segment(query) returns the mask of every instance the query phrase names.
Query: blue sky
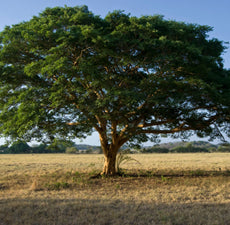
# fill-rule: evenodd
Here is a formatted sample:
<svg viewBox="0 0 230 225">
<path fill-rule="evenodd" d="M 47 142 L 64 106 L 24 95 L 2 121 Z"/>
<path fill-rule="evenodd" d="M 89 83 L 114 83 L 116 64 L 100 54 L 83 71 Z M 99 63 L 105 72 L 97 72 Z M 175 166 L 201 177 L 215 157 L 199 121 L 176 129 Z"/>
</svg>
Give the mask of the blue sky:
<svg viewBox="0 0 230 225">
<path fill-rule="evenodd" d="M 230 15 L 229 11 L 230 7 L 230 0 L 153 0 L 77 0 L 1 0 L 0 5 L 0 31 L 2 31 L 6 25 L 10 25 L 31 19 L 33 15 L 37 15 L 47 7 L 63 6 L 65 5 L 70 6 L 83 5 L 87 5 L 94 14 L 104 17 L 107 13 L 117 9 L 123 10 L 127 13 L 131 13 L 132 16 L 152 15 L 157 14 L 164 15 L 165 19 L 169 19 L 179 21 L 183 21 L 189 23 L 194 23 L 204 25 L 209 25 L 215 29 L 210 34 L 210 38 L 214 37 L 226 42 L 230 42 L 230 29 L 229 25 L 230 21 Z M 230 68 L 230 50 L 228 48 L 223 56 L 225 68 Z M 98 138 L 95 135 L 84 142 L 91 144 L 99 144 Z M 226 45 L 230 48 L 230 44 Z"/>
</svg>

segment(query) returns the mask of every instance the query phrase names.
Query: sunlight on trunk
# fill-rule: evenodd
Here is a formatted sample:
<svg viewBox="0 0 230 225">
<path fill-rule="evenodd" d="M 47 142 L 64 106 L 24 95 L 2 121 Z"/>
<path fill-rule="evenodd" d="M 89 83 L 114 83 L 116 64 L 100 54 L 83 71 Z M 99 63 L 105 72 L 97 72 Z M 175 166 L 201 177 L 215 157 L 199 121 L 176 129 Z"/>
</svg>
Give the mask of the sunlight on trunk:
<svg viewBox="0 0 230 225">
<path fill-rule="evenodd" d="M 104 165 L 103 169 L 102 174 L 107 176 L 111 176 L 115 175 L 117 171 L 116 170 L 116 166 L 115 168 L 116 162 L 116 153 L 113 153 L 109 155 L 104 157 Z"/>
</svg>

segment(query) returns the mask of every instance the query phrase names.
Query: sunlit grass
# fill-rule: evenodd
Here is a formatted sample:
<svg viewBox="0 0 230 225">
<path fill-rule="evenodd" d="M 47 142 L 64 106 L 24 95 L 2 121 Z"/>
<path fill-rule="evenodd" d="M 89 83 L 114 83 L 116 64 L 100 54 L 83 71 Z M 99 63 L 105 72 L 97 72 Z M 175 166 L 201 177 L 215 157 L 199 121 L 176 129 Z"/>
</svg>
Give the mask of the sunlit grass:
<svg viewBox="0 0 230 225">
<path fill-rule="evenodd" d="M 104 178 L 91 178 L 102 170 L 103 163 L 103 155 L 70 155 L 64 154 L 4 155 L 0 155 L 0 224 L 58 224 L 139 224 L 228 224 L 230 220 L 230 154 L 224 153 L 205 154 L 160 154 L 128 155 L 135 159 L 119 166 L 124 173 L 124 177 Z"/>
</svg>

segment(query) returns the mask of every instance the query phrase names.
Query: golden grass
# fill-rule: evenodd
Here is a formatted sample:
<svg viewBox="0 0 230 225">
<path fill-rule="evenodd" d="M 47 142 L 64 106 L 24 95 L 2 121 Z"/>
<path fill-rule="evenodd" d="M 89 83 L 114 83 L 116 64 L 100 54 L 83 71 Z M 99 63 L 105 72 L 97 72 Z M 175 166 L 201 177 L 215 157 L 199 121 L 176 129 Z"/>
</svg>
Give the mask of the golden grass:
<svg viewBox="0 0 230 225">
<path fill-rule="evenodd" d="M 0 155 L 0 225 L 41 224 L 67 225 L 72 224 L 101 225 L 112 224 L 190 224 L 230 224 L 230 154 L 224 153 L 202 154 L 160 154 L 130 155 L 141 163 L 139 165 L 133 161 L 121 166 L 128 174 L 136 174 L 137 177 L 130 176 L 124 177 L 90 179 L 91 175 L 95 174 L 102 169 L 103 155 L 74 155 L 56 154 L 42 155 L 38 154 L 30 155 Z"/>
</svg>

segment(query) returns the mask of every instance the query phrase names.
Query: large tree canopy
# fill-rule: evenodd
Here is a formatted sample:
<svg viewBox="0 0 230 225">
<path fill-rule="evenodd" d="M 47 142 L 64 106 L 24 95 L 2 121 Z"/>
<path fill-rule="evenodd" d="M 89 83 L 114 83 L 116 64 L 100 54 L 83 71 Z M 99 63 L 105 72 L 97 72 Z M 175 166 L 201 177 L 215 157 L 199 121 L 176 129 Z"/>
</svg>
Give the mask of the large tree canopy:
<svg viewBox="0 0 230 225">
<path fill-rule="evenodd" d="M 7 27 L 0 34 L 0 133 L 5 136 L 27 140 L 58 137 L 62 136 L 71 137 L 83 137 L 96 130 L 99 134 L 101 144 L 105 157 L 104 174 L 115 174 L 115 161 L 118 150 L 125 142 L 143 142 L 160 134 L 169 135 L 190 135 L 195 133 L 201 136 L 217 137 L 221 135 L 221 131 L 229 135 L 230 111 L 230 71 L 223 68 L 223 64 L 221 56 L 225 48 L 224 43 L 216 39 L 209 39 L 207 33 L 212 30 L 211 27 L 166 20 L 161 16 L 145 16 L 138 18 L 125 14 L 121 11 L 115 11 L 102 18 L 91 13 L 86 6 L 81 7 L 48 8 L 38 16 L 33 17 L 30 21 Z"/>
</svg>

